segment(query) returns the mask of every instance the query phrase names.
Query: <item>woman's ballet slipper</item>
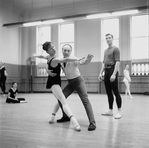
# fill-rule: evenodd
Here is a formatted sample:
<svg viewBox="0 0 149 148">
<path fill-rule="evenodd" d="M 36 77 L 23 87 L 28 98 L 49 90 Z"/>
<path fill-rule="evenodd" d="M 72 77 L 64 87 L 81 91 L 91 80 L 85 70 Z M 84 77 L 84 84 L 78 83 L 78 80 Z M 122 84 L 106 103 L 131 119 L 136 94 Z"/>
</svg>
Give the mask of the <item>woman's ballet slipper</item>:
<svg viewBox="0 0 149 148">
<path fill-rule="evenodd" d="M 51 118 L 50 122 L 49 120 L 49 124 L 53 124 L 54 122 L 54 118 Z"/>
<path fill-rule="evenodd" d="M 51 120 L 50 119 L 49 124 L 53 124 L 54 122 L 55 121 Z"/>
<path fill-rule="evenodd" d="M 53 124 L 55 119 L 55 115 L 56 114 L 52 113 L 52 116 L 49 122 L 49 124 Z"/>
<path fill-rule="evenodd" d="M 80 125 L 78 125 L 74 127 L 74 129 L 75 131 L 80 132 L 81 130 Z"/>
<path fill-rule="evenodd" d="M 70 116 L 71 121 L 73 125 L 75 131 L 80 132 L 81 130 L 79 123 L 77 121 L 73 116 L 74 115 Z"/>
<path fill-rule="evenodd" d="M 131 97 L 130 95 L 129 99 L 133 99 L 132 95 Z"/>
</svg>

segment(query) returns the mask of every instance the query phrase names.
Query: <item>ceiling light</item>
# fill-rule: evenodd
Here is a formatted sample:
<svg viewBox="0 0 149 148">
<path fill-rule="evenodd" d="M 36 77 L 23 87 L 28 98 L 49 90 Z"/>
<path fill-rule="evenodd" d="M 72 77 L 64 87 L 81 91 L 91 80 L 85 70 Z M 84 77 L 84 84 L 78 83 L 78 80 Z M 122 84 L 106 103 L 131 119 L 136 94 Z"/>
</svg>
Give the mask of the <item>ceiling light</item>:
<svg viewBox="0 0 149 148">
<path fill-rule="evenodd" d="M 87 19 L 89 19 L 102 18 L 111 16 L 111 13 L 102 13 L 100 14 L 87 15 L 87 17 L 86 15 Z"/>
<path fill-rule="evenodd" d="M 42 21 L 42 24 L 52 24 L 64 22 L 64 20 L 62 19 L 52 19 L 54 20 L 50 20 Z"/>
<path fill-rule="evenodd" d="M 24 23 L 23 26 L 27 27 L 31 26 L 35 26 L 40 25 L 43 23 L 41 21 L 38 21 L 34 22 Z"/>
<path fill-rule="evenodd" d="M 115 16 L 119 16 L 126 15 L 135 14 L 139 12 L 138 10 L 129 10 L 125 11 L 121 11 L 113 12 L 112 15 Z"/>
</svg>

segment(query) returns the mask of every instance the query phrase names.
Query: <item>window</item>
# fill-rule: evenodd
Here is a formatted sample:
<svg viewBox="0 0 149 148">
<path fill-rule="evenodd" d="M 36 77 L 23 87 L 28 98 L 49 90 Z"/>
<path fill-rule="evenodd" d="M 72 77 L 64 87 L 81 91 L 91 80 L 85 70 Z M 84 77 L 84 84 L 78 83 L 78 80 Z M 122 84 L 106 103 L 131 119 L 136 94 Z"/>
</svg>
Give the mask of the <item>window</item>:
<svg viewBox="0 0 149 148">
<path fill-rule="evenodd" d="M 132 68 L 132 74 L 135 75 L 148 75 L 149 73 L 149 16 L 147 15 L 140 15 L 138 16 L 132 16 L 131 19 L 131 50 Z"/>
<path fill-rule="evenodd" d="M 47 55 L 47 54 L 42 48 L 43 43 L 45 43 L 47 41 L 51 41 L 51 27 L 49 26 L 46 26 L 42 27 L 38 27 L 38 37 L 37 42 L 38 46 L 37 44 L 38 48 L 37 46 L 37 51 L 36 51 L 38 55 Z M 37 64 L 40 63 L 44 63 L 47 62 L 43 59 L 37 59 Z"/>
<path fill-rule="evenodd" d="M 131 56 L 132 60 L 147 59 L 149 58 L 149 20 L 148 15 L 141 15 L 139 16 L 132 16 L 131 25 Z"/>
<path fill-rule="evenodd" d="M 37 48 L 36 53 L 39 55 L 45 55 L 46 57 L 47 53 L 42 49 L 43 42 L 44 43 L 47 41 L 51 41 L 51 26 L 41 26 L 43 27 L 38 27 L 37 30 Z M 37 70 L 37 76 L 47 76 L 46 70 L 45 66 L 46 68 L 46 62 L 48 62 L 44 59 L 42 59 L 36 58 Z"/>
<path fill-rule="evenodd" d="M 104 54 L 104 50 L 108 47 L 105 39 L 105 35 L 109 33 L 113 35 L 114 38 L 113 43 L 115 46 L 119 47 L 119 19 L 117 18 L 113 18 L 111 19 L 103 19 L 102 22 L 102 30 L 101 28 L 102 32 L 102 35 L 101 40 L 102 38 L 101 44 L 102 48 L 101 46 L 101 58 L 103 59 Z"/>
<path fill-rule="evenodd" d="M 63 57 L 62 53 L 62 49 L 61 51 L 63 45 L 66 44 L 70 44 L 72 47 L 72 51 L 71 55 L 74 56 L 74 23 L 69 23 L 65 24 L 62 24 L 61 23 L 59 32 L 60 40 L 60 44 L 59 48 L 60 46 L 59 50 L 60 48 L 59 53 L 59 57 Z"/>
<path fill-rule="evenodd" d="M 70 44 L 72 47 L 72 51 L 71 56 L 74 56 L 74 23 L 67 23 L 65 24 L 60 24 L 59 34 L 60 40 L 59 48 L 60 46 L 59 50 L 60 49 L 58 53 L 59 57 L 63 57 L 62 52 L 62 46 L 66 44 Z M 61 76 L 64 76 L 64 74 L 62 70 L 61 72 Z"/>
</svg>

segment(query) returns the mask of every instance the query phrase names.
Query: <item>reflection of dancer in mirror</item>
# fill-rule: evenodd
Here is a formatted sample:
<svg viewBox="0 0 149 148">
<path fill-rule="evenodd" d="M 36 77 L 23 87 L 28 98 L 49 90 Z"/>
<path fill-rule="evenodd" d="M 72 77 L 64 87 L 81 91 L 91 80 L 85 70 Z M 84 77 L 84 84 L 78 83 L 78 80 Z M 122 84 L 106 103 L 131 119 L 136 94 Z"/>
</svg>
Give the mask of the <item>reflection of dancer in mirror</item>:
<svg viewBox="0 0 149 148">
<path fill-rule="evenodd" d="M 6 101 L 6 103 L 26 103 L 25 98 L 18 98 L 17 96 L 18 92 L 17 83 L 16 82 L 12 82 L 12 86 L 9 90 L 8 95 Z"/>
<path fill-rule="evenodd" d="M 108 45 L 108 47 L 105 51 L 104 54 L 104 58 L 98 79 L 101 81 L 102 77 L 102 73 L 104 72 L 104 82 L 106 90 L 107 98 L 108 96 L 109 110 L 107 112 L 103 113 L 102 114 L 102 115 L 107 116 L 113 116 L 113 107 L 114 97 L 115 95 L 118 111 L 115 117 L 115 119 L 120 119 L 121 117 L 121 109 L 122 101 L 118 88 L 118 73 L 120 62 L 120 51 L 117 47 L 113 45 L 113 35 L 109 34 L 106 34 L 106 41 Z"/>
<path fill-rule="evenodd" d="M 43 50 L 47 52 L 50 55 L 46 56 L 39 55 L 35 55 L 32 57 L 42 58 L 47 60 L 48 67 L 47 72 L 48 73 L 52 71 L 52 72 L 56 73 L 56 76 L 52 77 L 49 75 L 48 77 L 47 84 L 46 88 L 49 89 L 51 88 L 51 90 L 54 95 L 61 103 L 65 112 L 70 119 L 73 124 L 74 130 L 79 132 L 80 130 L 81 132 L 80 126 L 76 119 L 74 117 L 69 107 L 66 99 L 62 91 L 61 86 L 61 76 L 60 78 L 61 65 L 60 63 L 68 62 L 79 61 L 79 59 L 75 58 L 57 58 L 55 57 L 56 51 L 55 47 L 50 43 L 52 42 L 45 42 L 43 45 Z M 52 115 L 52 118 L 49 123 L 53 123 L 54 122 L 54 118 L 59 108 L 60 107 L 56 105 L 54 108 Z"/>
<path fill-rule="evenodd" d="M 0 86 L 2 91 L 2 95 L 5 97 L 6 86 L 6 82 L 7 76 L 8 75 L 6 71 L 5 64 L 5 63 L 1 61 L 0 64 Z"/>
<path fill-rule="evenodd" d="M 125 91 L 125 95 L 127 98 L 127 94 L 131 100 L 132 98 L 130 90 L 130 86 L 131 80 L 129 70 L 129 66 L 127 63 L 125 66 L 124 72 L 123 70 L 124 77 L 123 81 L 126 87 Z"/>
</svg>

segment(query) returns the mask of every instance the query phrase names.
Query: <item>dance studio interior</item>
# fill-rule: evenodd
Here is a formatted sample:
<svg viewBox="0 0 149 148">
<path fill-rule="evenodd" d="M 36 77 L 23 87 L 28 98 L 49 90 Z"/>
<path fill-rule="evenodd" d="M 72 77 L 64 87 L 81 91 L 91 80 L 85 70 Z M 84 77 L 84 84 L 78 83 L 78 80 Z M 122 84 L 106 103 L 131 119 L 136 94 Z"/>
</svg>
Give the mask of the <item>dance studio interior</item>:
<svg viewBox="0 0 149 148">
<path fill-rule="evenodd" d="M 149 0 L 0 0 L 0 60 L 4 65 L 7 76 L 5 84 L 5 94 L 0 93 L 0 148 L 149 148 L 148 136 L 149 130 L 149 74 Z M 62 117 L 61 107 L 56 114 L 53 124 L 49 124 L 54 106 L 58 102 L 51 90 L 46 88 L 48 76 L 47 69 L 47 60 L 39 58 L 33 58 L 33 54 L 47 56 L 47 53 L 42 49 L 42 45 L 47 41 L 52 43 L 55 47 L 56 51 L 56 57 L 63 58 L 62 47 L 66 44 L 71 45 L 72 49 L 71 57 L 85 58 L 89 54 L 93 55 L 92 60 L 86 65 L 79 65 L 80 72 L 84 80 L 89 100 L 91 104 L 95 119 L 96 129 L 92 131 L 88 131 L 89 121 L 85 109 L 80 98 L 80 95 L 75 91 L 67 98 L 67 102 L 74 116 L 77 120 L 81 128 L 80 133 L 74 130 L 71 121 L 59 123 L 56 121 Z M 115 95 L 113 105 L 113 116 L 103 116 L 102 113 L 108 110 L 108 98 L 105 87 L 104 80 L 98 79 L 104 58 L 104 52 L 108 47 L 105 36 L 107 34 L 113 34 L 113 45 L 119 48 L 120 54 L 120 61 L 118 71 L 118 88 L 121 98 L 121 119 L 115 119 L 114 116 L 117 112 L 117 104 Z M 10 88 L 12 87 L 12 82 L 16 82 L 18 91 L 17 97 L 25 98 L 26 103 L 6 103 Z M 129 84 L 132 97 L 126 96 L 126 87 L 124 81 L 123 82 L 125 65 L 129 65 L 128 71 L 130 75 L 131 82 Z M 61 79 L 61 87 L 62 91 L 68 83 L 65 73 L 61 71 L 60 75 Z"/>
</svg>

